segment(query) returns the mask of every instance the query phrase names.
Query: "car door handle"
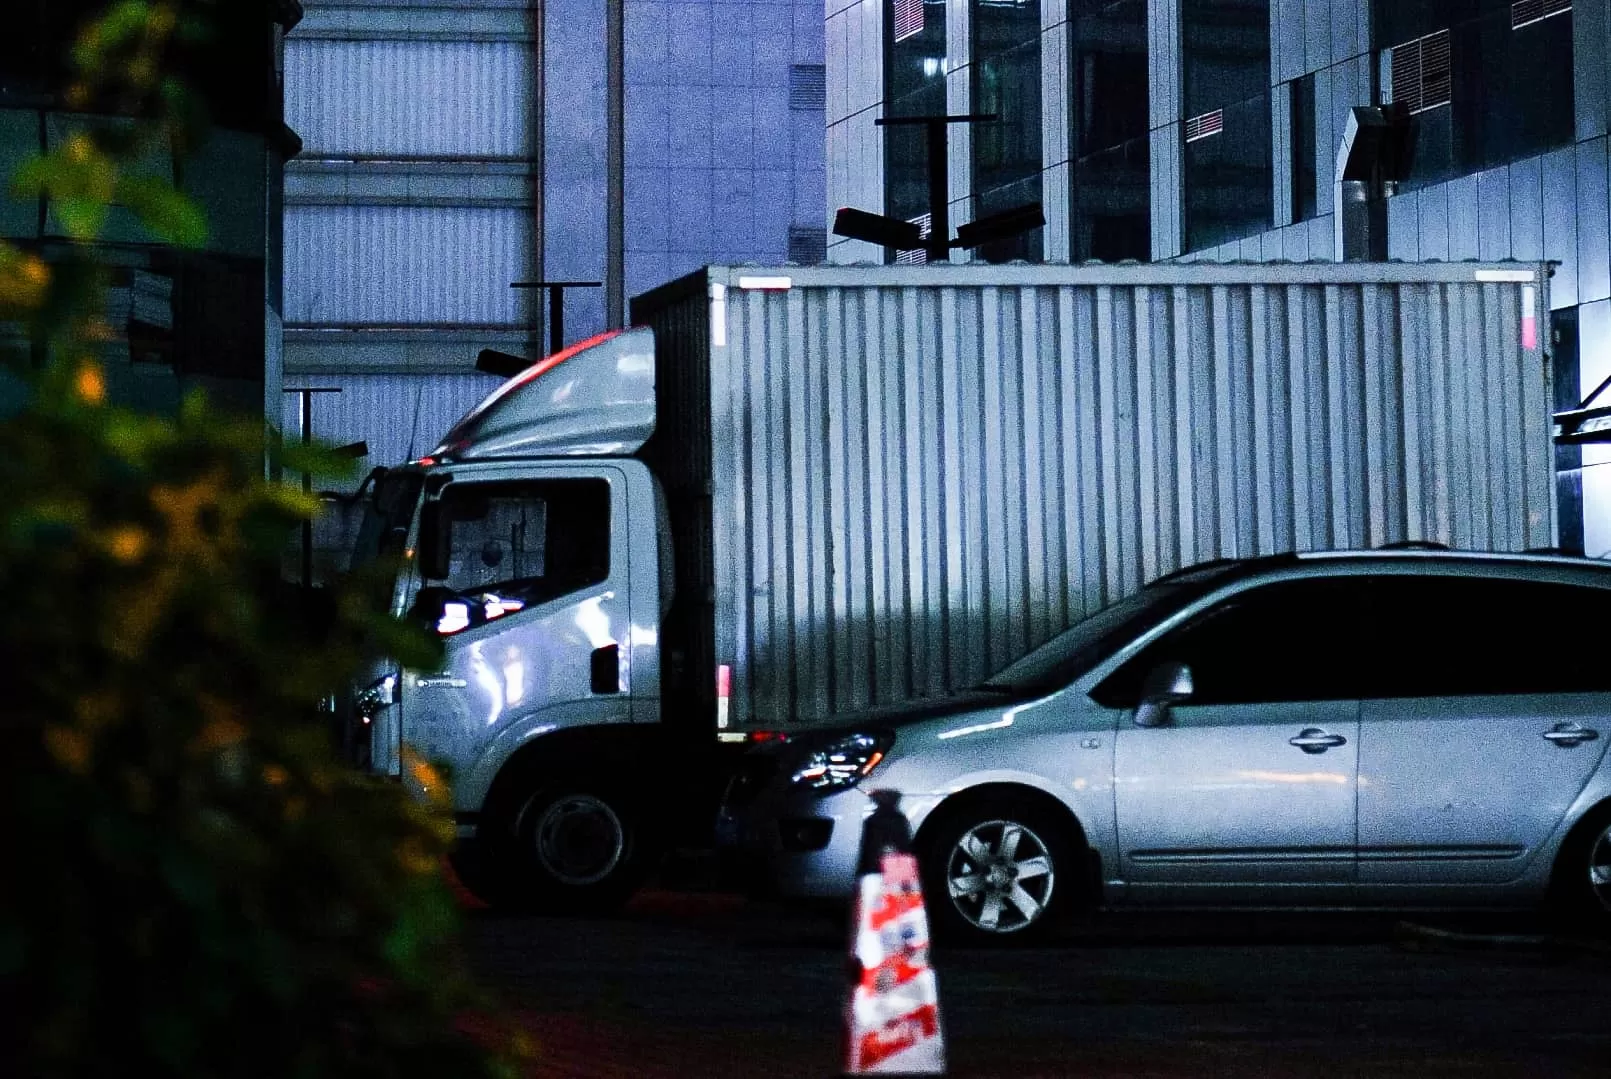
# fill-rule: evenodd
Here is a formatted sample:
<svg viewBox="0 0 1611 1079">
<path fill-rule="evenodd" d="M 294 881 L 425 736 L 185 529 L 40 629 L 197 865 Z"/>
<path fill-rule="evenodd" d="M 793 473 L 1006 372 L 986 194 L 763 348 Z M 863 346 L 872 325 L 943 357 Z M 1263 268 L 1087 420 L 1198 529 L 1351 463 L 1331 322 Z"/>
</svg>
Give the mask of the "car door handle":
<svg viewBox="0 0 1611 1079">
<path fill-rule="evenodd" d="M 421 676 L 416 678 L 415 683 L 416 687 L 421 689 L 440 688 L 465 688 L 469 684 L 466 680 L 444 674 L 432 676 Z"/>
<path fill-rule="evenodd" d="M 1306 728 L 1297 736 L 1289 740 L 1289 744 L 1302 749 L 1305 753 L 1312 754 L 1324 753 L 1328 749 L 1346 745 L 1347 739 L 1343 736 L 1329 733 L 1319 728 Z"/>
<path fill-rule="evenodd" d="M 1544 733 L 1543 738 L 1563 747 L 1574 747 L 1580 744 L 1599 739 L 1599 731 L 1582 727 L 1576 724 L 1564 723 L 1558 725 L 1553 729 Z"/>
</svg>

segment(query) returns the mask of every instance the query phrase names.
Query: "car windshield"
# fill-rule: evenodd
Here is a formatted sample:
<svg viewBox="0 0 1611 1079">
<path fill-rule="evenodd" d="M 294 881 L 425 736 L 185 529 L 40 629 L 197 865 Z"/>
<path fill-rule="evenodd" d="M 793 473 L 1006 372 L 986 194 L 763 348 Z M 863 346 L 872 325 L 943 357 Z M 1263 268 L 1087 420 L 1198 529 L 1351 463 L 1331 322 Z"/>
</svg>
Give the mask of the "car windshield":
<svg viewBox="0 0 1611 1079">
<path fill-rule="evenodd" d="M 1211 573 L 1188 573 L 1157 582 L 1122 600 L 1096 612 L 994 675 L 978 688 L 999 693 L 1038 695 L 1061 689 L 1114 654 L 1147 627 L 1157 623 L 1206 593 L 1221 581 L 1227 572 L 1223 568 Z"/>
</svg>

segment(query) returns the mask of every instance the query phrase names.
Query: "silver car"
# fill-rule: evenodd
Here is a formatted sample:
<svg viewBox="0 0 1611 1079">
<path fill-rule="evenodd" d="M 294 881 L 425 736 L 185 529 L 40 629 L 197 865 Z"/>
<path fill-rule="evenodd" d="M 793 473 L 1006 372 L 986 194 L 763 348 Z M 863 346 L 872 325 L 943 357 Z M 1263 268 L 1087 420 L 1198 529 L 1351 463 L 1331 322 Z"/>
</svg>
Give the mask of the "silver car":
<svg viewBox="0 0 1611 1079">
<path fill-rule="evenodd" d="M 897 789 L 913 829 L 936 930 L 984 941 L 1037 934 L 1066 912 L 1095 905 L 1516 908 L 1552 901 L 1570 916 L 1611 922 L 1611 766 L 1603 762 L 1611 723 L 1611 661 L 1600 619 L 1611 609 L 1611 567 L 1579 558 L 1405 550 L 1291 555 L 1211 564 L 1173 573 L 1080 623 L 965 695 L 867 714 L 833 730 L 796 736 L 751 757 L 729 788 L 718 829 L 724 843 L 758 863 L 768 885 L 790 896 L 848 896 L 870 789 Z"/>
</svg>

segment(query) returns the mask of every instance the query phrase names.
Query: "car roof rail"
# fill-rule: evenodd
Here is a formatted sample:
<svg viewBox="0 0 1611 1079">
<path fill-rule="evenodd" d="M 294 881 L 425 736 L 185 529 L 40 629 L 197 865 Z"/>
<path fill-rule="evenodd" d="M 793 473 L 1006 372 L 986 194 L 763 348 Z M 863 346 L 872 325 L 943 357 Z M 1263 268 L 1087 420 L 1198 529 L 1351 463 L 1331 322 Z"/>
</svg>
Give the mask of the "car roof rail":
<svg viewBox="0 0 1611 1079">
<path fill-rule="evenodd" d="M 1437 541 L 1418 539 L 1405 539 L 1407 540 L 1393 541 L 1379 545 L 1376 549 L 1383 551 L 1406 550 L 1448 551 L 1452 549 L 1448 545 Z"/>
</svg>

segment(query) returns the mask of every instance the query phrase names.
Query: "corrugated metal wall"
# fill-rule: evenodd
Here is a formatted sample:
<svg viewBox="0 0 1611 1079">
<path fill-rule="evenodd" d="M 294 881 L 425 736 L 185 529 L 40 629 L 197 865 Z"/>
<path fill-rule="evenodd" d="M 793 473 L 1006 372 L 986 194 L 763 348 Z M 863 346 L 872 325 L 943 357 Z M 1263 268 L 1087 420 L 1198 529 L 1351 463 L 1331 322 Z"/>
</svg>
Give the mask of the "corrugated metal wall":
<svg viewBox="0 0 1611 1079">
<path fill-rule="evenodd" d="M 535 99 L 538 83 L 531 43 L 514 41 L 296 40 L 286 54 L 286 121 L 303 137 L 309 155 L 501 156 L 527 157 L 535 144 Z"/>
<path fill-rule="evenodd" d="M 1467 548 L 1521 549 L 1555 543 L 1548 373 L 1543 352 L 1523 346 L 1523 308 L 1547 313 L 1547 274 L 1531 266 L 1532 283 L 1478 283 L 1479 266 L 996 267 L 895 270 L 792 269 L 789 291 L 742 291 L 739 271 L 711 271 L 728 288 L 727 347 L 711 348 L 717 661 L 734 663 L 734 722 L 807 718 L 973 684 L 1081 617 L 1177 566 L 1220 557 L 1428 538 Z"/>
<path fill-rule="evenodd" d="M 344 444 L 361 440 L 369 444 L 365 466 L 399 464 L 424 454 L 461 418 L 502 383 L 502 378 L 476 373 L 422 377 L 407 375 L 310 374 L 286 375 L 286 390 L 309 387 L 337 388 L 342 392 L 313 395 L 312 433 L 316 439 Z M 299 395 L 287 392 L 282 412 L 282 428 L 287 439 L 301 438 Z"/>
<path fill-rule="evenodd" d="M 529 294 L 509 288 L 511 282 L 526 279 L 535 225 L 530 210 L 519 207 L 483 207 L 363 205 L 343 206 L 287 206 L 285 217 L 286 264 L 298 270 L 286 279 L 286 321 L 307 325 L 388 324 L 529 325 Z"/>
</svg>

